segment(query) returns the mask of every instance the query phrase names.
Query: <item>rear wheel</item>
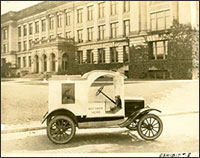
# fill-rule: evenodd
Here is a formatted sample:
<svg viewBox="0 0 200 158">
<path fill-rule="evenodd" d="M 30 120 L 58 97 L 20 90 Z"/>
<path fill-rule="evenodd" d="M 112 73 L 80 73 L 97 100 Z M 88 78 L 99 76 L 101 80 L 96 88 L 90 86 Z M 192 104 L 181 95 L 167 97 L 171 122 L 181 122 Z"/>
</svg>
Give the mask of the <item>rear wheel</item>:
<svg viewBox="0 0 200 158">
<path fill-rule="evenodd" d="M 138 124 L 137 131 L 138 129 L 138 133 L 143 139 L 148 140 L 154 140 L 160 136 L 163 130 L 163 125 L 161 119 L 157 116 L 153 114 L 147 114 L 142 117 L 141 118 Z"/>
<path fill-rule="evenodd" d="M 47 133 L 48 137 L 53 143 L 60 144 L 64 144 L 68 142 L 72 139 L 75 134 L 76 130 L 75 124 L 74 122 L 70 117 L 61 115 L 62 116 L 56 116 L 52 119 L 49 122 L 47 128 Z"/>
</svg>

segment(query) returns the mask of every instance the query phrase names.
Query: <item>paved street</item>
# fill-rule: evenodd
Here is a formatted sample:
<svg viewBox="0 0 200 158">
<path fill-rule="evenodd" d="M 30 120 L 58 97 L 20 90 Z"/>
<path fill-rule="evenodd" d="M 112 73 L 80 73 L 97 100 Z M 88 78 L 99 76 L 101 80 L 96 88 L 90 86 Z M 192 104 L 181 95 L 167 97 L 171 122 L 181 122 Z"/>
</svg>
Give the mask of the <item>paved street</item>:
<svg viewBox="0 0 200 158">
<path fill-rule="evenodd" d="M 194 113 L 192 114 L 188 114 L 172 116 L 168 116 L 162 117 L 164 128 L 163 132 L 159 139 L 155 141 L 145 141 L 140 138 L 136 132 L 132 132 L 136 137 L 131 137 L 127 130 L 118 128 L 90 129 L 85 130 L 77 129 L 77 132 L 73 140 L 69 144 L 61 145 L 56 145 L 50 142 L 46 135 L 46 131 L 44 130 L 33 131 L 17 133 L 3 134 L 2 137 L 2 156 L 7 156 L 7 154 L 22 156 L 24 154 L 27 156 L 69 156 L 70 154 L 91 153 L 113 153 L 112 155 L 116 155 L 114 153 L 155 153 L 159 156 L 160 153 L 186 153 L 190 152 L 193 154 L 198 153 L 199 149 L 199 113 Z"/>
</svg>

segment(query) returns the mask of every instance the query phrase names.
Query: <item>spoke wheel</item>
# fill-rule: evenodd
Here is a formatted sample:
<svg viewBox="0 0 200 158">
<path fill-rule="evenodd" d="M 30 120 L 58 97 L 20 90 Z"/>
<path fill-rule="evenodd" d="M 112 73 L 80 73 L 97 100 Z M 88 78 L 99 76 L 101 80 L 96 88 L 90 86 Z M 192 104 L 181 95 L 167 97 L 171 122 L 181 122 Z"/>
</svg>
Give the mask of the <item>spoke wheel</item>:
<svg viewBox="0 0 200 158">
<path fill-rule="evenodd" d="M 55 117 L 49 121 L 47 128 L 47 133 L 48 137 L 53 143 L 60 144 L 64 144 L 68 142 L 72 139 L 75 134 L 76 129 L 74 121 L 69 117 L 67 116 L 57 116 Z"/>
<path fill-rule="evenodd" d="M 154 140 L 160 136 L 163 130 L 163 125 L 161 119 L 157 116 L 153 114 L 147 114 L 143 116 L 140 120 L 138 124 L 137 131 L 138 129 L 138 133 L 143 139 L 148 140 Z"/>
</svg>

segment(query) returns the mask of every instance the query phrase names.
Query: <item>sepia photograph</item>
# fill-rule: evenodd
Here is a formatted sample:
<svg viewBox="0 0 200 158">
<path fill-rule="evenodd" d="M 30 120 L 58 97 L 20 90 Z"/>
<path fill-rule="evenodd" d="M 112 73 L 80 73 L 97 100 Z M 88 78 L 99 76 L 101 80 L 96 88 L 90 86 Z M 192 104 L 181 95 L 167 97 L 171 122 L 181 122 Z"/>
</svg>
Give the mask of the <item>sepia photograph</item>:
<svg viewBox="0 0 200 158">
<path fill-rule="evenodd" d="M 8 157 L 148 157 L 199 157 L 199 1 L 1 1 L 1 157 Z"/>
</svg>

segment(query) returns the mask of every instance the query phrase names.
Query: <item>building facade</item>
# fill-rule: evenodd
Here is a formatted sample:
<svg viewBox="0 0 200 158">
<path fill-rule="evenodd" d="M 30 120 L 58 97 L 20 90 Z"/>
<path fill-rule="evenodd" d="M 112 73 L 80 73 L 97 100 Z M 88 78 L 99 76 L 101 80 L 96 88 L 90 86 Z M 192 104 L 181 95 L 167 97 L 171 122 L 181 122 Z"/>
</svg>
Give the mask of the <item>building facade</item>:
<svg viewBox="0 0 200 158">
<path fill-rule="evenodd" d="M 41 73 L 48 72 L 66 74 L 82 74 L 88 71 L 96 69 L 110 69 L 122 72 L 133 78 L 138 78 L 143 71 L 160 70 L 155 65 L 147 63 L 147 68 L 141 72 L 137 67 L 141 65 L 132 62 L 130 56 L 135 54 L 129 49 L 133 46 L 144 44 L 148 42 L 152 43 L 152 47 L 156 52 L 153 62 L 165 62 L 168 51 L 167 49 L 168 45 L 167 40 L 157 34 L 149 35 L 149 32 L 169 29 L 175 19 L 184 24 L 189 23 L 196 28 L 199 23 L 199 4 L 195 1 L 188 1 L 184 2 L 180 1 L 94 1 L 46 1 L 25 9 L 18 12 L 10 12 L 1 16 L 1 65 L 5 65 L 6 63 L 10 63 L 10 68 L 14 70 L 19 74 L 30 73 Z M 137 58 L 143 58 L 141 55 Z"/>
</svg>

